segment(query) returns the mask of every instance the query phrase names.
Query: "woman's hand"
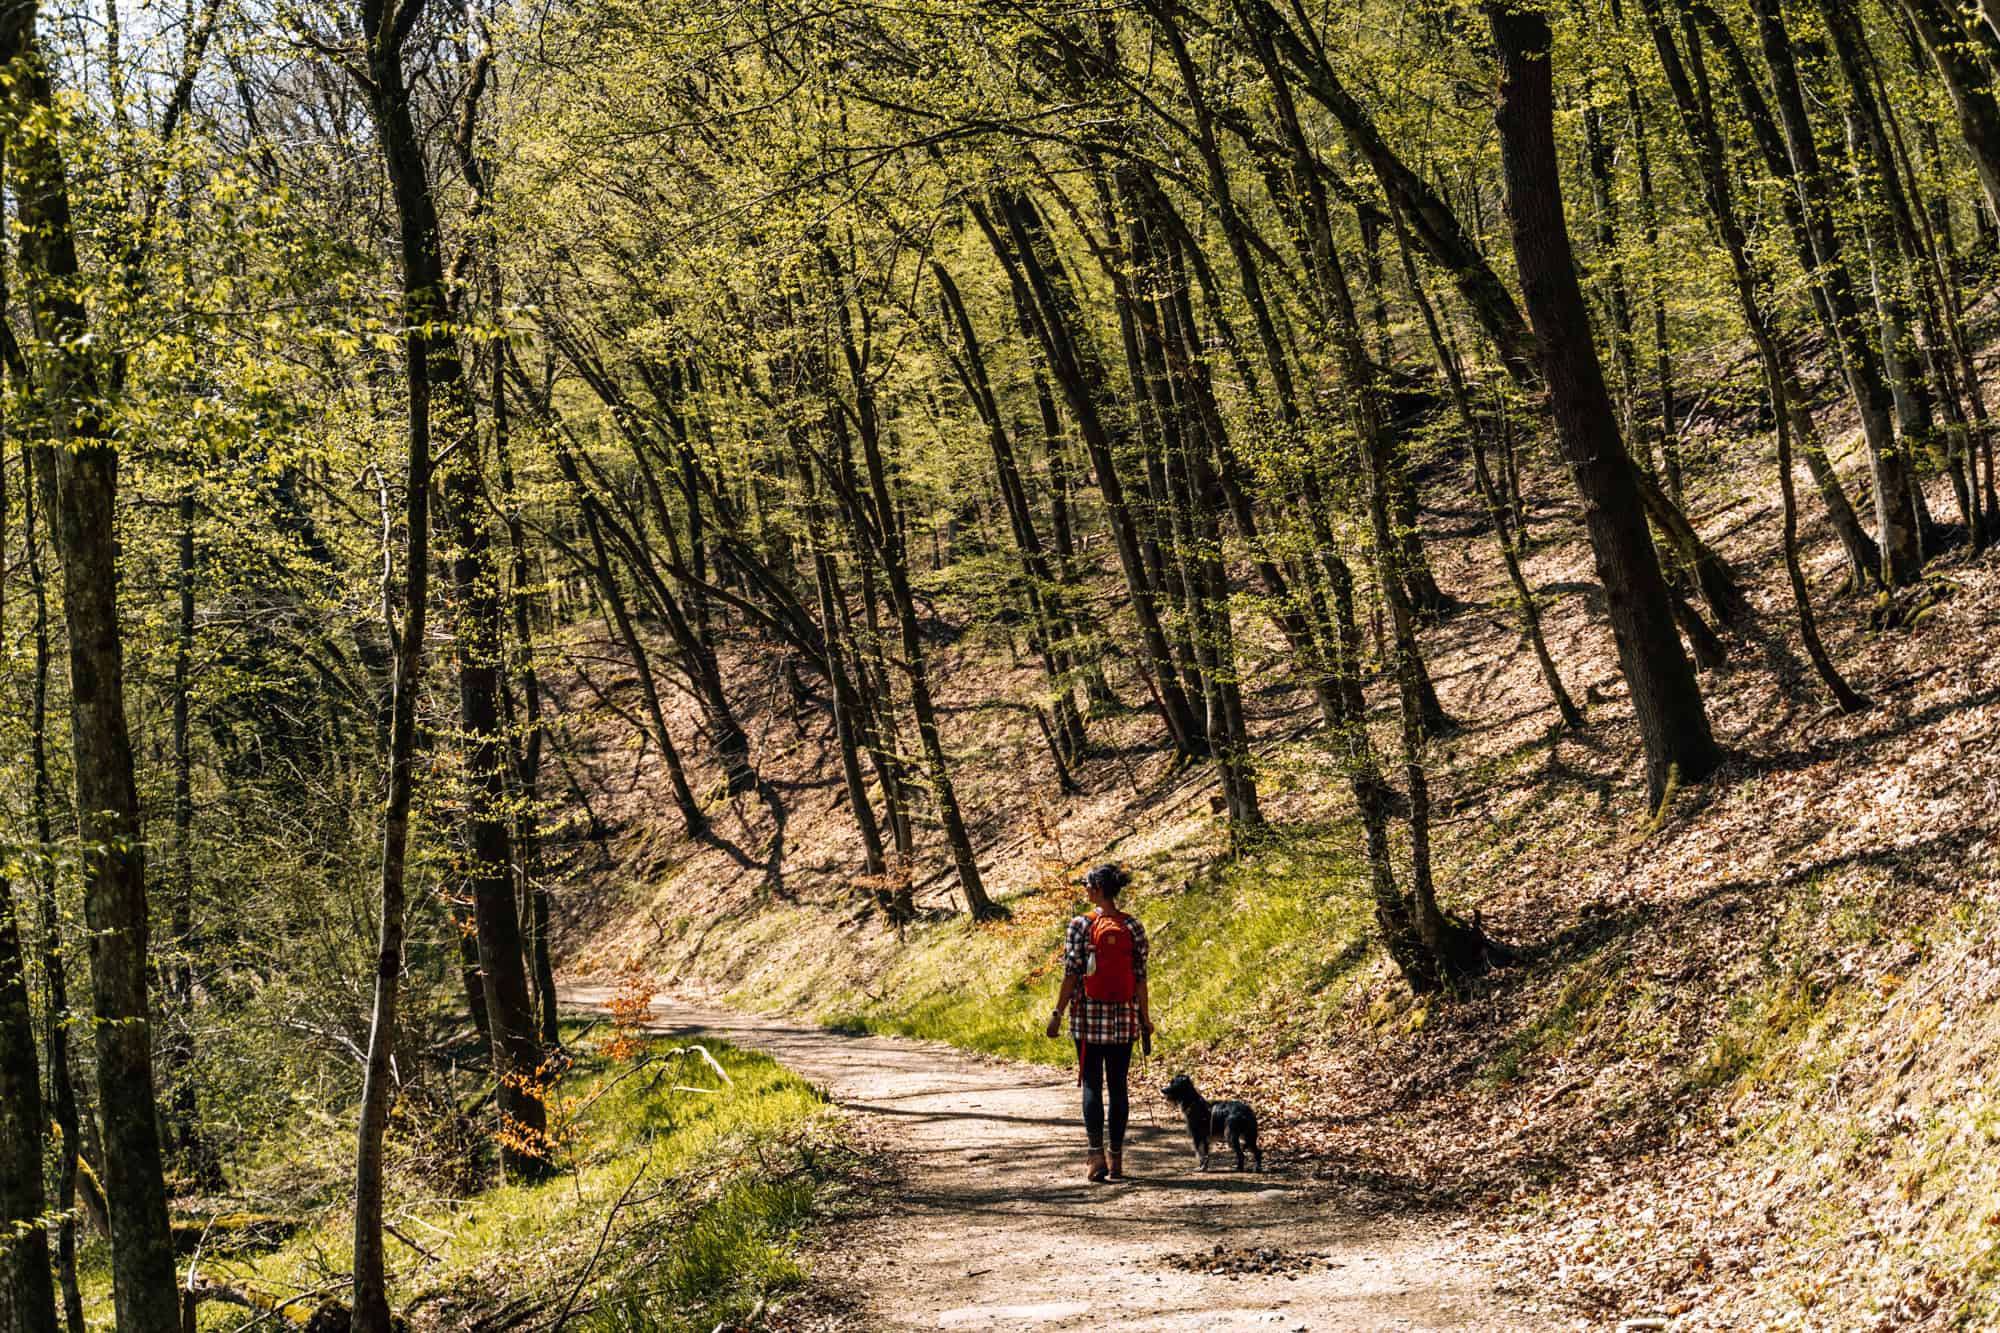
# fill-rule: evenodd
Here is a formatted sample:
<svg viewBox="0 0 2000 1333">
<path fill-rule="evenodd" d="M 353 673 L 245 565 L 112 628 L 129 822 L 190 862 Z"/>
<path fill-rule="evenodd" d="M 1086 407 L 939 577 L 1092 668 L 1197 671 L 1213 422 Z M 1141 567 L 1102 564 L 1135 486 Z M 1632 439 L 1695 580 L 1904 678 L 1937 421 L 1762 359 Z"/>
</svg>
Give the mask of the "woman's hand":
<svg viewBox="0 0 2000 1333">
<path fill-rule="evenodd" d="M 1052 1012 L 1046 1027 L 1046 1036 L 1051 1039 L 1058 1038 L 1062 1015 L 1062 1011 L 1058 1009 Z"/>
</svg>

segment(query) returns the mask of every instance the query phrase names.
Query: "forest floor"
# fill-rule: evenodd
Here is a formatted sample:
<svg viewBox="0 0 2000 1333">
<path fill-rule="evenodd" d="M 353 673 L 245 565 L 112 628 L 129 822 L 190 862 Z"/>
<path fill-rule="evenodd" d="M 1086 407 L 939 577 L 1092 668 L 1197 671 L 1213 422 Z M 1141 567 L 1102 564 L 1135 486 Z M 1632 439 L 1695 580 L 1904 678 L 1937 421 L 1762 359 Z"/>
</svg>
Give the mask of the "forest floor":
<svg viewBox="0 0 2000 1333">
<path fill-rule="evenodd" d="M 1033 1065 L 969 1055 L 938 1043 L 839 1032 L 786 1019 L 669 1000 L 655 1002 L 649 1027 L 676 1040 L 715 1038 L 764 1053 L 828 1092 L 849 1116 L 846 1136 L 882 1173 L 863 1203 L 817 1238 L 810 1292 L 778 1315 L 776 1326 L 800 1331 L 1003 1330 L 1278 1330 L 1323 1333 L 1351 1330 L 1507 1330 L 1539 1326 L 1492 1290 L 1492 1280 L 1451 1237 L 1466 1229 L 1370 1214 L 1315 1189 L 1310 1165 L 1273 1148 L 1262 1173 L 1227 1170 L 1219 1152 L 1207 1173 L 1196 1170 L 1186 1133 L 1157 1095 L 1158 1067 L 1134 1069 L 1134 1116 L 1124 1182 L 1093 1185 L 1084 1180 L 1074 1081 Z M 582 987 L 564 993 L 571 1005 L 600 1010 L 612 996 L 610 989 Z"/>
<path fill-rule="evenodd" d="M 1372 943 L 1344 785 L 1269 630 L 1247 606 L 1238 622 L 1269 835 L 1234 858 L 1210 806 L 1211 772 L 1169 765 L 1152 715 L 1136 710 L 1095 720 L 1083 796 L 1062 797 L 1028 705 L 1042 687 L 1034 668 L 940 578 L 928 581 L 929 629 L 946 735 L 989 890 L 1015 909 L 1012 922 L 978 929 L 955 918 L 948 858 L 921 846 L 917 885 L 927 919 L 901 933 L 869 911 L 822 698 L 790 699 L 777 654 L 747 637 L 725 654 L 763 772 L 785 807 L 712 796 L 718 836 L 694 844 L 676 826 L 649 756 L 593 697 L 629 698 L 630 676 L 587 645 L 596 686 L 569 688 L 570 753 L 605 833 L 597 866 L 581 870 L 559 901 L 566 975 L 605 978 L 634 967 L 692 994 L 1059 1063 L 1065 1050 L 1035 1032 L 1067 903 L 1061 872 L 1115 857 L 1139 871 L 1141 917 L 1164 926 L 1157 996 L 1167 1055 L 1205 1084 L 1252 1098 L 1325 1193 L 1366 1198 L 1371 1209 L 1478 1218 L 1476 1244 L 1547 1326 L 1598 1327 L 1654 1311 L 1685 1329 L 1965 1327 L 2000 1318 L 2000 902 L 1995 893 L 2000 814 L 2000 561 L 1947 549 L 1926 570 L 1934 607 L 1901 629 L 1871 624 L 1871 599 L 1839 593 L 1843 559 L 1814 511 L 1803 529 L 1806 569 L 1830 651 L 1877 706 L 1856 718 L 1833 715 L 1795 648 L 1796 618 L 1773 545 L 1779 519 L 1768 441 L 1709 416 L 1690 446 L 1690 514 L 1743 580 L 1758 623 L 1701 682 L 1728 765 L 1654 819 L 1639 781 L 1638 741 L 1567 478 L 1536 468 L 1529 578 L 1543 602 L 1550 648 L 1590 722 L 1582 736 L 1560 733 L 1510 609 L 1491 539 L 1448 459 L 1425 479 L 1427 538 L 1440 581 L 1461 605 L 1423 635 L 1443 704 L 1468 724 L 1430 752 L 1440 893 L 1524 956 L 1458 1004 L 1416 1003 Z M 1372 719 L 1392 746 L 1393 697 L 1375 684 Z M 1113 683 L 1132 701 L 1144 687 L 1114 664 Z M 1115 583 L 1103 578 L 1102 615 L 1119 615 Z M 1929 495 L 1941 519 L 1952 507 L 1941 481 Z"/>
</svg>

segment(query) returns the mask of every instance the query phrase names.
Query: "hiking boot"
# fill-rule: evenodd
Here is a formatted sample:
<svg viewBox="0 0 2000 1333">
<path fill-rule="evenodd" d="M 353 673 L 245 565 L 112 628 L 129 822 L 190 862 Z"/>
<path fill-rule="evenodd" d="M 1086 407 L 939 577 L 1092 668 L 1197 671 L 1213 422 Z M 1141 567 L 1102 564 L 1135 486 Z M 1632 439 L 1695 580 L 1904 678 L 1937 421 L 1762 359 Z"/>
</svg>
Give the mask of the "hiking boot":
<svg viewBox="0 0 2000 1333">
<path fill-rule="evenodd" d="M 1104 1152 L 1094 1150 L 1090 1154 L 1088 1160 L 1087 1180 L 1093 1183 L 1103 1182 L 1108 1178 L 1109 1172 Z"/>
<path fill-rule="evenodd" d="M 1108 1173 L 1106 1178 L 1113 1181 L 1119 1181 L 1125 1178 L 1122 1169 L 1122 1153 L 1114 1152 L 1108 1156 Z"/>
</svg>

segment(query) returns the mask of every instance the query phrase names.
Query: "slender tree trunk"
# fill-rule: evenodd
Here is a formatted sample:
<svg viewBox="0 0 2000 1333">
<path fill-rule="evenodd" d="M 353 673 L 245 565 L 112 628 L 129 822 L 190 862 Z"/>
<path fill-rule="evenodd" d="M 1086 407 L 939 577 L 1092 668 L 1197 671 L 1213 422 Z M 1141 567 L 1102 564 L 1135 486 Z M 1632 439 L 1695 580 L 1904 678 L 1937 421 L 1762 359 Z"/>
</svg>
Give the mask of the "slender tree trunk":
<svg viewBox="0 0 2000 1333">
<path fill-rule="evenodd" d="M 1792 472 L 1792 456 L 1788 413 L 1781 407 L 1774 413 L 1783 513 L 1782 552 L 1804 643 L 1813 666 L 1842 713 L 1854 714 L 1870 708 L 1870 701 L 1853 689 L 1834 665 L 1819 634 L 1810 595 L 1797 552 L 1797 510 Z M 1768 357 L 1769 391 L 1774 403 L 1783 404 L 1787 388 L 1773 356 Z"/>
<path fill-rule="evenodd" d="M 634 566 L 654 592 L 670 633 L 685 662 L 686 670 L 703 714 L 731 796 L 755 790 L 758 784 L 755 765 L 751 762 L 748 737 L 728 696 L 713 646 L 700 626 L 700 611 L 691 617 L 681 598 L 652 570 L 641 540 L 644 529 L 635 516 L 631 531 L 634 539 Z M 655 520 L 665 541 L 673 548 L 673 565 L 680 569 L 689 567 L 679 551 L 673 520 L 650 459 L 635 440 L 633 452 L 638 471 L 654 511 Z M 698 586 L 686 590 L 697 603 L 700 595 Z M 690 512 L 698 512 L 698 505 L 690 502 Z"/>
<path fill-rule="evenodd" d="M 856 494 L 852 508 L 863 534 L 880 559 L 896 615 L 911 700 L 928 773 L 931 798 L 950 852 L 968 913 L 979 920 L 1004 914 L 986 893 L 943 745 L 919 620 L 908 577 L 907 544 L 902 515 L 891 491 L 866 359 L 856 345 L 844 299 L 836 305 L 838 327 L 856 399 L 855 412 L 866 480 L 867 498 Z M 828 421 L 836 435 L 845 434 L 844 416 L 837 404 Z"/>
<path fill-rule="evenodd" d="M 1024 197 L 1004 192 L 996 199 L 1007 234 L 1003 237 L 985 206 L 974 203 L 972 210 L 995 253 L 1021 288 L 1016 301 L 1031 335 L 1040 342 L 1089 455 L 1145 649 L 1159 684 L 1164 718 L 1178 753 L 1189 759 L 1205 752 L 1206 740 L 1179 684 L 1174 656 L 1159 615 L 1155 589 L 1147 574 L 1139 537 L 1116 465 L 1118 443 L 1100 410 L 1100 400 L 1109 401 L 1101 365 L 1085 346 L 1074 295 L 1062 273 L 1043 257 L 1045 235 Z"/>
<path fill-rule="evenodd" d="M 602 522 L 594 498 L 585 497 L 582 502 L 594 557 L 591 567 L 622 644 L 633 660 L 635 673 L 655 743 L 660 748 L 685 831 L 692 837 L 702 836 L 709 824 L 694 794 L 681 757 L 668 728 L 658 685 L 644 641 L 639 635 L 602 534 Z M 571 470 L 572 485 L 582 494 L 581 482 Z"/>
<path fill-rule="evenodd" d="M 8 1241 L 0 1250 L 0 1312 L 11 1315 L 11 1327 L 21 1333 L 55 1333 L 57 1326 L 46 1230 L 42 1154 L 42 1101 L 38 1065 L 12 881 L 0 874 L 0 1155 L 0 1224 L 8 1229 Z"/>
<path fill-rule="evenodd" d="M 957 361 L 965 387 L 986 427 L 999 486 L 1021 562 L 1036 650 L 1044 667 L 1065 759 L 1073 761 L 1081 757 L 1088 744 L 1085 726 L 1070 687 L 1074 633 L 1036 526 L 1013 446 L 991 385 L 983 351 L 954 280 L 942 264 L 932 263 L 946 310 L 958 333 L 962 360 Z"/>
<path fill-rule="evenodd" d="M 433 361 L 456 356 L 448 341 L 436 346 L 428 331 L 447 320 L 436 211 L 411 110 L 396 8 L 381 0 L 361 0 L 360 15 L 370 75 L 367 93 L 398 215 L 405 315 L 405 373 L 408 403 L 402 625 L 386 625 L 394 650 L 390 711 L 390 736 L 373 1004 L 357 1138 L 354 1217 L 352 1327 L 356 1333 L 391 1333 L 384 1239 L 384 1137 L 393 1095 L 391 1059 L 396 1045 L 405 924 L 405 868 L 416 742 L 415 696 L 422 667 L 430 563 L 431 389 Z M 386 611 L 393 583 L 393 556 L 384 539 L 383 574 Z"/>
<path fill-rule="evenodd" d="M 1685 505 L 1678 425 L 1675 417 L 1672 345 L 1669 334 L 1666 286 L 1660 273 L 1663 263 L 1659 240 L 1658 209 L 1653 186 L 1648 133 L 1635 90 L 1628 78 L 1628 100 L 1634 132 L 1635 154 L 1648 251 L 1653 258 L 1655 271 L 1650 280 L 1653 315 L 1652 329 L 1659 417 L 1661 468 L 1668 495 L 1676 505 Z"/>
<path fill-rule="evenodd" d="M 30 706 L 31 800 L 37 850 L 41 966 L 47 991 L 45 1045 L 50 1110 L 61 1137 L 57 1161 L 57 1269 L 68 1333 L 85 1333 L 84 1310 L 77 1268 L 76 1207 L 83 1125 L 76 1094 L 69 1042 L 72 1015 L 68 993 L 66 948 L 62 944 L 52 806 L 55 795 L 48 764 L 47 713 L 52 661 L 41 533 L 37 529 L 38 491 L 52 498 L 53 469 L 42 445 L 22 449 L 24 526 L 27 573 L 34 600 L 34 672 Z"/>
<path fill-rule="evenodd" d="M 509 1175 L 536 1179 L 549 1169 L 544 1137 L 546 1114 L 540 1089 L 542 1052 L 529 991 L 514 887 L 516 866 L 507 810 L 507 747 L 501 727 L 500 688 L 505 655 L 499 576 L 482 510 L 484 498 L 469 397 L 456 350 L 441 347 L 432 356 L 432 416 L 459 437 L 441 486 L 442 505 L 452 540 L 453 627 L 466 791 L 464 880 L 473 905 L 501 1123 L 502 1162 Z"/>
<path fill-rule="evenodd" d="M 14 1333 L 56 1333 L 58 1326 L 48 1258 L 43 1162 L 43 1098 L 14 887 L 11 877 L 0 868 L 0 1229 L 0 1315 L 8 1316 Z M 4 450 L 0 452 L 0 563 L 7 560 L 8 498 Z M 0 579 L 0 642 L 5 642 L 5 579 Z M 54 1027 L 62 1017 L 51 1011 L 47 1021 Z M 24 476 L 24 488 L 32 488 L 32 479 Z"/>
<path fill-rule="evenodd" d="M 457 950 L 460 983 L 465 997 L 468 1015 L 481 1048 L 490 1052 L 493 1044 L 493 1032 L 480 960 L 477 916 L 469 900 L 455 895 L 447 895 L 447 910 Z M 455 851 L 462 860 L 470 855 L 460 839 Z"/>
<path fill-rule="evenodd" d="M 1760 41 L 1772 78 L 1774 98 L 1815 264 L 1811 268 L 1822 286 L 1849 386 L 1859 411 L 1871 469 L 1882 565 L 1879 574 L 1885 583 L 1900 584 L 1915 578 L 1922 561 L 1914 513 L 1909 502 L 1904 460 L 1894 435 L 1893 400 L 1875 348 L 1870 345 L 1831 209 L 1833 187 L 1823 168 L 1797 74 L 1793 43 L 1776 0 L 1753 0 Z"/>
<path fill-rule="evenodd" d="M 1989 45 L 1977 40 L 1973 26 L 1983 20 L 1946 5 L 1940 0 L 1901 0 L 1901 6 L 1920 34 L 1943 79 L 1957 111 L 1961 136 L 1974 162 L 1987 203 L 2000 215 L 2000 99 L 1996 94 Z"/>
<path fill-rule="evenodd" d="M 20 164 L 15 180 L 23 280 L 34 337 L 49 352 L 43 393 L 58 436 L 52 458 L 56 497 L 50 520 L 61 562 L 70 655 L 71 726 L 80 839 L 84 850 L 85 916 L 89 927 L 96 1062 L 106 1192 L 112 1233 L 113 1304 L 121 1327 L 168 1330 L 179 1323 L 179 1310 L 156 1110 L 147 960 L 148 918 L 141 825 L 123 688 L 123 657 L 118 606 L 117 453 L 105 419 L 105 377 L 78 293 L 81 273 L 71 218 L 65 167 L 54 131 L 60 120 L 35 33 L 38 5 L 19 2 L 0 12 L 0 62 L 13 70 L 7 100 Z"/>
<path fill-rule="evenodd" d="M 1925 519 L 1918 461 L 1926 453 L 1949 477 L 1969 541 L 1978 544 L 1980 528 L 1976 496 L 1965 475 L 1963 455 L 1967 419 L 1943 327 L 1942 305 L 1930 282 L 1929 256 L 1919 231 L 1922 214 L 1912 180 L 1906 188 L 1888 107 L 1876 97 L 1875 63 L 1855 10 L 1840 0 L 1828 0 L 1829 29 L 1850 93 L 1848 123 L 1851 171 L 1862 208 L 1861 223 L 1875 281 L 1886 362 L 1891 368 L 1914 505 Z M 1948 421 L 1945 431 L 1938 431 L 1934 409 L 1941 406 Z M 1935 543 L 1935 533 L 1921 532 L 1927 552 Z M 1920 323 L 1924 336 L 1921 347 L 1916 334 Z"/>
<path fill-rule="evenodd" d="M 865 875 L 879 879 L 888 874 L 889 866 L 875 811 L 867 790 L 860 762 L 861 725 L 846 664 L 840 605 L 843 598 L 834 557 L 828 545 L 823 510 L 803 449 L 795 434 L 795 456 L 806 495 L 808 535 L 813 550 L 815 591 L 826 649 L 825 661 L 832 699 L 832 707 L 848 804 L 863 843 Z M 884 777 L 885 797 L 889 795 L 889 781 Z"/>
<path fill-rule="evenodd" d="M 1690 12 L 1723 59 L 1766 168 L 1774 179 L 1794 182 L 1781 206 L 1803 271 L 1810 275 L 1813 306 L 1830 348 L 1839 353 L 1847 344 L 1836 323 L 1836 302 L 1852 302 L 1851 286 L 1844 267 L 1820 268 L 1812 223 L 1803 204 L 1804 175 L 1795 171 L 1787 143 L 1732 30 L 1705 0 L 1692 0 Z M 1820 442 L 1788 343 L 1780 338 L 1779 347 L 1787 398 L 1792 407 L 1794 434 L 1830 521 L 1848 556 L 1854 590 L 1881 576 L 1883 553 L 1864 530 Z M 1774 86 L 1781 94 L 1796 93 L 1796 83 L 1786 81 L 1792 71 L 1790 47 L 1781 47 L 1773 59 L 1774 72 L 1782 67 L 1786 76 L 1774 77 Z M 1860 378 L 1848 376 L 1851 392 L 1868 380 L 1864 369 Z M 1802 151 L 1817 154 L 1809 140 Z M 1817 173 L 1817 156 L 1807 157 Z M 1865 338 L 1859 345 L 1864 354 L 1868 349 Z"/>
<path fill-rule="evenodd" d="M 1644 519 L 1635 470 L 1626 456 L 1589 328 L 1564 218 L 1554 135 L 1550 29 L 1542 14 L 1489 1 L 1486 10 L 1501 65 L 1501 103 L 1497 115 L 1515 253 L 1563 448 L 1584 501 L 1585 519 L 1645 750 L 1649 796 L 1657 803 L 1675 781 L 1690 783 L 1704 779 L 1721 761 L 1693 673 L 1675 632 L 1672 605 Z"/>
<path fill-rule="evenodd" d="M 842 768 L 850 809 L 863 842 L 864 872 L 873 877 L 888 873 L 888 862 L 873 804 L 868 794 L 860 762 L 861 730 L 852 698 L 853 690 L 845 666 L 846 653 L 839 636 L 839 619 L 834 605 L 840 595 L 836 569 L 831 554 L 815 549 L 815 581 L 828 648 L 828 661 L 837 739 L 841 750 Z M 899 848 L 899 852 L 907 856 L 909 848 Z"/>
<path fill-rule="evenodd" d="M 194 960 L 198 949 L 193 923 L 193 817 L 190 712 L 195 621 L 196 538 L 194 489 L 192 482 L 184 483 L 177 501 L 177 603 L 172 721 L 174 850 L 171 903 L 174 950 L 168 995 L 180 1012 L 168 1016 L 168 1031 L 163 1047 L 173 1090 L 171 1114 L 174 1136 L 183 1167 L 203 1189 L 214 1193 L 224 1187 L 220 1162 L 201 1130 L 193 1061 Z"/>
<path fill-rule="evenodd" d="M 509 593 L 513 634 L 513 673 L 520 682 L 523 712 L 518 745 L 513 752 L 520 807 L 515 816 L 515 843 L 523 901 L 530 924 L 532 947 L 528 962 L 537 998 L 539 1038 L 545 1049 L 560 1046 L 558 1001 L 552 963 L 550 899 L 543 875 L 540 823 L 540 777 L 544 735 L 541 685 L 535 657 L 535 604 L 524 524 L 511 455 L 510 418 L 505 388 L 505 361 L 496 349 L 492 362 L 492 429 L 510 554 Z M 501 305 L 496 267 L 494 305 Z"/>
<path fill-rule="evenodd" d="M 1524 573 L 1503 500 L 1490 473 L 1483 433 L 1476 419 L 1459 363 L 1444 340 L 1439 322 L 1419 274 L 1399 220 L 1395 220 L 1398 244 L 1406 280 L 1419 309 L 1472 452 L 1475 488 L 1486 508 L 1521 615 L 1523 633 L 1533 649 L 1546 687 L 1564 725 L 1575 732 L 1583 729 L 1586 721 L 1565 688 L 1544 637 L 1538 604 Z"/>
<path fill-rule="evenodd" d="M 1851 714 L 1868 706 L 1836 670 L 1821 642 L 1796 550 L 1796 515 L 1790 438 L 1793 415 L 1786 361 L 1768 316 L 1769 277 L 1752 258 L 1732 197 L 1726 149 L 1713 115 L 1713 106 L 1698 32 L 1691 21 L 1682 25 L 1687 44 L 1685 62 L 1658 10 L 1658 0 L 1643 0 L 1663 68 L 1701 172 L 1703 197 L 1729 255 L 1740 309 L 1758 351 L 1767 384 L 1777 436 L 1783 516 L 1781 549 L 1809 657 L 1841 709 Z"/>
<path fill-rule="evenodd" d="M 1636 407 L 1638 388 L 1637 360 L 1630 299 L 1618 237 L 1612 171 L 1612 153 L 1599 110 L 1594 101 L 1587 101 L 1582 114 L 1586 158 L 1591 186 L 1593 227 L 1597 261 L 1604 271 L 1603 293 L 1611 324 L 1613 359 L 1617 372 L 1621 427 L 1626 439 L 1634 445 L 1635 460 L 1644 468 L 1649 467 L 1647 452 L 1639 444 Z M 1677 489 L 1668 493 L 1678 507 L 1683 501 Z M 1593 95 L 1587 86 L 1586 99 Z"/>
<path fill-rule="evenodd" d="M 1252 24 L 1268 34 L 1275 50 L 1298 71 L 1306 92 L 1334 115 L 1404 217 L 1415 241 L 1457 286 L 1463 300 L 1492 339 L 1510 376 L 1523 385 L 1536 379 L 1534 340 L 1520 310 L 1462 223 L 1433 188 L 1389 147 L 1363 106 L 1341 84 L 1312 27 L 1295 30 L 1268 0 L 1239 0 L 1247 29 Z"/>
<path fill-rule="evenodd" d="M 876 770 L 897 851 L 906 862 L 914 857 L 914 835 L 912 807 L 916 794 L 905 763 L 906 755 L 896 717 L 897 700 L 883 650 L 884 637 L 878 617 L 880 598 L 875 575 L 875 563 L 863 552 L 858 555 L 861 577 L 861 600 L 864 611 L 863 631 L 856 633 L 849 616 L 844 623 L 845 637 L 855 645 L 856 680 L 863 685 L 858 692 L 869 705 L 867 732 L 872 767 Z M 845 605 L 836 597 L 836 606 L 846 618 Z"/>
</svg>

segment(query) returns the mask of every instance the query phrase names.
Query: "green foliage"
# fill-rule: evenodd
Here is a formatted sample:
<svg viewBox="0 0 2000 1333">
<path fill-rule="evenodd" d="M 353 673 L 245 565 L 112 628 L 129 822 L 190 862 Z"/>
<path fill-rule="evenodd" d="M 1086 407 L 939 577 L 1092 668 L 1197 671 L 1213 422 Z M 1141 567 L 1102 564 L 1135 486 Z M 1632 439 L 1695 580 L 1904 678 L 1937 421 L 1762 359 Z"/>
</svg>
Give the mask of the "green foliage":
<svg viewBox="0 0 2000 1333">
<path fill-rule="evenodd" d="M 581 1327 L 671 1333 L 736 1320 L 800 1284 L 806 1272 L 796 1253 L 804 1229 L 829 1206 L 848 1159 L 822 1094 L 762 1055 L 704 1041 L 730 1078 L 724 1083 L 694 1054 L 674 1054 L 672 1041 L 647 1038 L 629 1058 L 607 1061 L 574 1023 L 566 1029 L 578 1062 L 557 1086 L 549 1104 L 561 1137 L 565 1171 L 543 1185 L 495 1185 L 460 1199 L 440 1198 L 420 1164 L 402 1156 L 390 1177 L 392 1296 L 418 1327 L 457 1327 L 508 1308 L 560 1309 L 574 1294 Z M 181 1231 L 234 1238 L 235 1244 L 208 1245 L 203 1273 L 268 1301 L 340 1284 L 351 1240 L 347 1208 L 299 1174 L 302 1165 L 318 1162 L 331 1184 L 344 1177 L 351 1127 L 307 1113 L 258 1178 L 268 1188 L 290 1187 L 292 1202 L 319 1211 L 311 1218 L 228 1216 L 179 1223 Z M 259 1316 L 208 1303 L 201 1327 L 219 1330 L 251 1325 Z M 266 1253 L 252 1254 L 247 1232 L 261 1229 Z"/>
</svg>

